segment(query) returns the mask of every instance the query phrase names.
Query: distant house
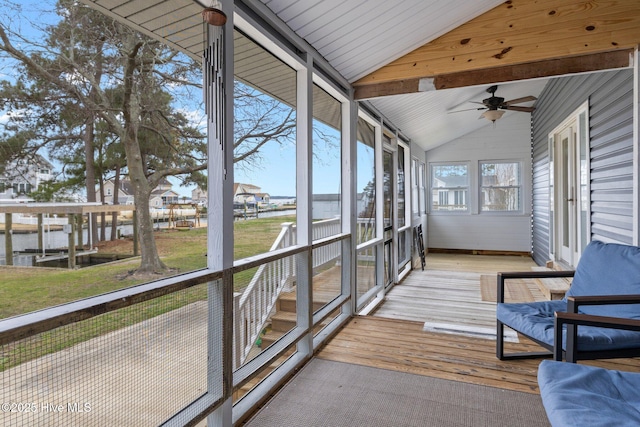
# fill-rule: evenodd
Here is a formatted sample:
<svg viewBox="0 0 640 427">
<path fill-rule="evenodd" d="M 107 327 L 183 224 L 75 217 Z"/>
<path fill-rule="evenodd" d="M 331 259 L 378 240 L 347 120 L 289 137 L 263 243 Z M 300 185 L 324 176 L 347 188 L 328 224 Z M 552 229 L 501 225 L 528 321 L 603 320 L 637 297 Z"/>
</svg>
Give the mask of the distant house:
<svg viewBox="0 0 640 427">
<path fill-rule="evenodd" d="M 29 194 L 37 189 L 44 182 L 54 180 L 53 169 L 53 165 L 41 156 L 37 155 L 29 159 L 20 159 L 9 163 L 5 168 L 4 174 L 0 176 L 0 201 L 31 201 Z"/>
<path fill-rule="evenodd" d="M 261 187 L 250 184 L 236 183 L 234 185 L 234 206 L 239 207 L 255 207 L 256 205 L 259 207 L 267 207 L 270 203 L 270 194 L 261 192 Z"/>
<path fill-rule="evenodd" d="M 197 187 L 191 191 L 191 199 L 193 203 L 196 203 L 200 205 L 206 206 L 208 200 L 207 195 L 207 191 L 199 187 Z"/>
<path fill-rule="evenodd" d="M 462 210 L 466 210 L 467 197 L 468 179 L 466 176 L 449 175 L 450 176 L 437 176 L 433 177 L 433 181 L 432 202 L 434 210 L 446 210 L 451 211 Z"/>
<path fill-rule="evenodd" d="M 172 189 L 172 185 L 167 179 L 163 179 L 151 194 L 150 203 L 150 207 L 156 208 L 160 208 L 172 203 L 179 203 L 180 196 Z M 120 181 L 117 196 L 119 204 L 126 204 L 133 205 L 134 203 L 133 189 L 131 183 L 127 178 Z M 113 180 L 107 180 L 104 185 L 104 190 L 105 194 L 104 201 L 107 204 L 113 204 L 114 202 L 115 188 Z"/>
</svg>

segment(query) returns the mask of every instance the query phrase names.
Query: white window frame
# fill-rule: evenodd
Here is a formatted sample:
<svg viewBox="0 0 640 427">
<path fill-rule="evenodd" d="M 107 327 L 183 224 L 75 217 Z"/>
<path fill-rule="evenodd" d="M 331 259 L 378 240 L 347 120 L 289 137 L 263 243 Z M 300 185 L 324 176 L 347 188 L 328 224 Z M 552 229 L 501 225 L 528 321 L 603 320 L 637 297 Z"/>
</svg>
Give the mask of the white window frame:
<svg viewBox="0 0 640 427">
<path fill-rule="evenodd" d="M 512 214 L 523 214 L 523 200 L 524 192 L 523 177 L 522 173 L 523 167 L 521 160 L 516 160 L 502 159 L 500 160 L 480 160 L 478 163 L 478 210 L 482 215 L 493 214 L 505 215 Z M 485 210 L 483 202 L 483 188 L 505 189 L 518 188 L 518 208 L 514 210 Z M 518 185 L 494 185 L 490 186 L 482 185 L 483 179 L 483 164 L 516 164 L 518 169 L 517 174 Z"/>
<path fill-rule="evenodd" d="M 425 162 L 421 161 L 418 161 L 418 189 L 419 209 L 420 215 L 426 215 L 428 205 L 427 201 L 426 176 L 426 170 L 427 170 Z"/>
<path fill-rule="evenodd" d="M 470 197 L 471 185 L 470 166 L 469 162 L 457 162 L 439 162 L 429 163 L 429 189 L 428 193 L 429 202 L 428 204 L 431 214 L 440 215 L 452 215 L 469 214 L 471 211 L 471 202 Z M 437 187 L 434 186 L 434 168 L 443 166 L 462 166 L 466 167 L 466 176 L 467 180 L 465 186 Z M 435 207 L 433 193 L 434 195 L 434 190 L 438 190 L 438 198 L 440 198 L 440 190 L 447 190 L 451 194 L 447 196 L 450 202 L 452 197 L 456 199 L 456 191 L 466 191 L 465 204 L 465 209 L 439 209 Z"/>
<path fill-rule="evenodd" d="M 411 191 L 411 213 L 412 217 L 416 218 L 420 216 L 419 191 L 418 167 L 419 161 L 417 158 L 413 157 L 411 159 L 410 171 L 411 175 Z"/>
</svg>

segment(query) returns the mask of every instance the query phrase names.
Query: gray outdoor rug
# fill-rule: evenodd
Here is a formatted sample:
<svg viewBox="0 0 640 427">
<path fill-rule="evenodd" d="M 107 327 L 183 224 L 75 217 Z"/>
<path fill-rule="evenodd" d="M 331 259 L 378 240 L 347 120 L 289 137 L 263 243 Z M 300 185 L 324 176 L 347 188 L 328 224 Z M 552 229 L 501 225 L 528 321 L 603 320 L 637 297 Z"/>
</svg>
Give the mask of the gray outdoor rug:
<svg viewBox="0 0 640 427">
<path fill-rule="evenodd" d="M 521 427 L 550 427 L 539 395 L 502 390 L 495 388 L 452 381 L 314 358 L 246 424 L 251 427 L 290 426 L 303 427 L 336 426 L 391 427 L 415 426 L 454 427 L 479 427 L 488 426 Z"/>
</svg>

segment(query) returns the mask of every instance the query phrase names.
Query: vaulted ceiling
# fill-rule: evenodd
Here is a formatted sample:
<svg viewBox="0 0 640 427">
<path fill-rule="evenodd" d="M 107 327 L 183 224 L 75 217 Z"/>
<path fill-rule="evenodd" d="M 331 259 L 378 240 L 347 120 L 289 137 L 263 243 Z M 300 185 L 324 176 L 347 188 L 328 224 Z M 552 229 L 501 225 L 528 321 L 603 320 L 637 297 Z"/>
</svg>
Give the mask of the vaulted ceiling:
<svg viewBox="0 0 640 427">
<path fill-rule="evenodd" d="M 356 98 L 368 100 L 409 137 L 425 150 L 471 132 L 489 122 L 477 119 L 477 111 L 449 114 L 452 109 L 464 109 L 466 102 L 485 98 L 487 86 L 500 83 L 498 95 L 508 99 L 538 94 L 549 77 L 630 66 L 629 55 L 640 42 L 640 0 L 475 0 L 243 0 L 251 7 L 271 14 L 308 43 L 334 68 L 356 88 Z M 203 26 L 200 11 L 210 3 L 205 0 L 81 0 L 92 6 L 199 59 L 204 45 Z"/>
</svg>

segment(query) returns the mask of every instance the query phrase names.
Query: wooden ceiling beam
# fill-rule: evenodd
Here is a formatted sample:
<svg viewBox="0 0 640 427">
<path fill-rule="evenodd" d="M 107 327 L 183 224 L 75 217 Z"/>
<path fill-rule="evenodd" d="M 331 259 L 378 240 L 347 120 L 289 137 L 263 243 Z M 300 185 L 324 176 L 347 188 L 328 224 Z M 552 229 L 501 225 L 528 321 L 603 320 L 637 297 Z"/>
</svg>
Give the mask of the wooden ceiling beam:
<svg viewBox="0 0 640 427">
<path fill-rule="evenodd" d="M 473 82 L 488 71 L 515 75 L 530 74 L 525 67 L 543 65 L 546 69 L 544 77 L 549 77 L 552 69 L 578 69 L 581 62 L 586 69 L 572 72 L 585 72 L 593 69 L 618 68 L 597 66 L 591 59 L 619 51 L 624 53 L 640 44 L 640 1 L 636 0 L 527 0 L 509 0 L 495 8 L 352 83 L 361 97 L 367 97 L 416 92 L 425 87 L 425 79 L 442 80 L 446 76 L 458 76 Z M 614 54 L 617 62 L 622 57 Z M 487 83 L 500 81 L 492 80 Z"/>
<path fill-rule="evenodd" d="M 360 100 L 378 97 L 471 86 L 549 77 L 563 75 L 591 72 L 628 67 L 632 66 L 633 49 L 627 49 L 594 54 L 513 65 L 450 73 L 427 77 L 401 80 L 367 85 L 355 86 L 355 99 Z"/>
</svg>

